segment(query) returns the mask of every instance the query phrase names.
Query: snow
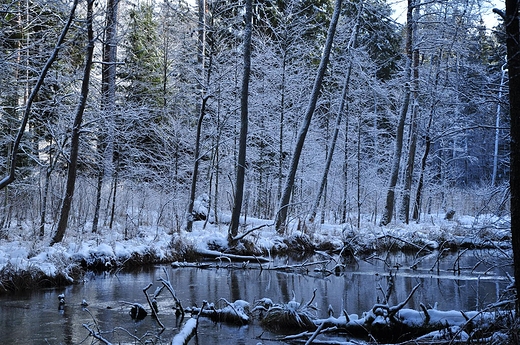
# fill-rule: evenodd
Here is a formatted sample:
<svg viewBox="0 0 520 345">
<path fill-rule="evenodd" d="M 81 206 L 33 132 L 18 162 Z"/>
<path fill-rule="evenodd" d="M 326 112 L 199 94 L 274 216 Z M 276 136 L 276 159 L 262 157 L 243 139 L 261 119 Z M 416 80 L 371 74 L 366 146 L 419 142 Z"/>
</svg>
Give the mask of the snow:
<svg viewBox="0 0 520 345">
<path fill-rule="evenodd" d="M 140 255 L 152 253 L 161 260 L 167 260 L 171 250 L 170 244 L 173 236 L 181 239 L 184 243 L 202 251 L 214 250 L 221 251 L 228 249 L 227 236 L 228 224 L 214 224 L 196 221 L 191 232 L 182 231 L 173 235 L 167 229 L 158 227 L 140 227 L 137 235 L 129 239 L 125 239 L 124 229 L 116 227 L 112 229 L 101 229 L 96 235 L 86 231 L 73 234 L 73 229 L 69 230 L 63 242 L 49 247 L 50 238 L 40 239 L 34 236 L 30 228 L 21 231 L 17 229 L 12 232 L 18 234 L 12 238 L 0 239 L 0 271 L 7 267 L 11 270 L 19 270 L 38 269 L 50 276 L 64 270 L 69 266 L 82 261 L 89 262 L 100 259 L 110 262 L 123 262 L 135 254 Z M 400 223 L 393 223 L 386 227 L 381 227 L 369 222 L 363 223 L 360 231 L 347 224 L 309 224 L 308 229 L 314 243 L 326 243 L 335 248 L 341 248 L 346 241 L 356 248 L 373 248 L 376 242 L 387 235 L 415 243 L 420 243 L 432 249 L 437 248 L 440 241 L 452 241 L 481 242 L 487 240 L 496 241 L 505 238 L 501 246 L 508 246 L 510 219 L 482 215 L 475 217 L 465 215 L 457 216 L 451 221 L 446 220 L 439 216 L 435 217 L 430 215 L 421 223 L 404 224 Z M 265 226 L 247 236 L 262 251 L 268 252 L 272 250 L 283 251 L 288 248 L 284 240 L 304 235 L 293 229 L 286 238 L 279 235 L 274 228 L 272 220 L 247 218 L 248 228 Z M 481 228 L 487 229 L 483 235 Z M 203 200 L 198 204 L 202 208 Z M 224 214 L 219 219 L 225 219 Z"/>
<path fill-rule="evenodd" d="M 187 341 L 195 330 L 197 326 L 197 320 L 194 318 L 190 318 L 184 325 L 181 330 L 173 339 L 171 345 L 183 345 L 187 343 Z"/>
</svg>

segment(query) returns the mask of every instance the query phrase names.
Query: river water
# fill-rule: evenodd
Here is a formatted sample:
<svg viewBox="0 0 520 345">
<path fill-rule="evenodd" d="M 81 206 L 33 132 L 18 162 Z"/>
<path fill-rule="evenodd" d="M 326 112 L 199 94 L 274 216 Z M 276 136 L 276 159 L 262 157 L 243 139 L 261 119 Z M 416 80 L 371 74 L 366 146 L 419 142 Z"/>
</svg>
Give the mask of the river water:
<svg viewBox="0 0 520 345">
<path fill-rule="evenodd" d="M 200 306 L 203 300 L 215 303 L 216 307 L 225 307 L 224 299 L 231 302 L 241 299 L 251 303 L 266 296 L 276 303 L 289 301 L 294 298 L 299 302 L 308 302 L 316 290 L 314 302 L 318 306 L 317 317 L 327 318 L 327 309 L 331 306 L 338 317 L 343 309 L 350 314 L 360 314 L 371 309 L 374 304 L 382 301 L 389 287 L 394 284 L 388 303 L 394 305 L 404 300 L 415 285 L 421 284 L 406 308 L 419 309 L 419 304 L 436 305 L 439 310 L 478 310 L 498 300 L 505 286 L 509 284 L 506 274 L 511 268 L 502 264 L 495 267 L 493 257 L 488 253 L 467 251 L 457 260 L 457 252 L 438 259 L 438 253 L 433 253 L 421 259 L 399 253 L 388 257 L 373 257 L 350 264 L 337 274 L 329 274 L 313 270 L 323 265 L 317 265 L 291 271 L 259 269 L 219 268 L 204 269 L 192 268 L 173 268 L 169 266 L 150 266 L 132 272 L 104 273 L 87 273 L 82 283 L 63 288 L 41 290 L 0 296 L 0 331 L 2 344 L 85 344 L 98 343 L 91 337 L 85 325 L 92 329 L 101 331 L 104 338 L 116 344 L 138 344 L 142 343 L 167 344 L 182 326 L 172 310 L 173 300 L 168 291 L 163 291 L 158 298 L 160 320 L 167 327 L 163 331 L 150 316 L 136 322 L 131 319 L 129 312 L 132 303 L 139 303 L 149 309 L 143 290 L 150 283 L 154 284 L 147 292 L 152 293 L 160 285 L 159 278 L 168 276 L 183 307 Z M 236 326 L 217 323 L 201 318 L 197 336 L 189 344 L 281 344 L 280 335 L 267 332 L 255 322 L 247 326 Z M 58 299 L 59 294 L 65 294 L 65 306 L 60 309 Z M 86 309 L 80 305 L 84 299 L 89 304 Z M 324 257 L 316 257 L 311 260 L 323 261 Z M 276 264 L 287 264 L 285 260 L 278 260 Z M 417 269 L 409 269 L 416 262 Z M 460 274 L 451 270 L 460 268 Z"/>
</svg>

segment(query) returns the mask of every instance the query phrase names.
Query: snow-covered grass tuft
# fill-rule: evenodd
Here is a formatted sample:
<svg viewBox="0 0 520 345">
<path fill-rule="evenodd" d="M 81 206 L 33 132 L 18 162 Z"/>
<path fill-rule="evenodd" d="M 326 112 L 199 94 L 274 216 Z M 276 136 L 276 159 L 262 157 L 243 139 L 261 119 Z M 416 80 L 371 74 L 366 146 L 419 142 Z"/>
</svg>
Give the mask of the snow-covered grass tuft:
<svg viewBox="0 0 520 345">
<path fill-rule="evenodd" d="M 253 311 L 260 311 L 260 316 L 262 325 L 273 332 L 282 333 L 288 333 L 300 330 L 312 330 L 316 328 L 314 321 L 317 317 L 316 313 L 317 309 L 311 304 L 312 300 L 305 304 L 296 301 L 294 298 L 290 301 L 286 303 L 275 304 L 268 298 L 264 298 L 257 301 Z"/>
</svg>

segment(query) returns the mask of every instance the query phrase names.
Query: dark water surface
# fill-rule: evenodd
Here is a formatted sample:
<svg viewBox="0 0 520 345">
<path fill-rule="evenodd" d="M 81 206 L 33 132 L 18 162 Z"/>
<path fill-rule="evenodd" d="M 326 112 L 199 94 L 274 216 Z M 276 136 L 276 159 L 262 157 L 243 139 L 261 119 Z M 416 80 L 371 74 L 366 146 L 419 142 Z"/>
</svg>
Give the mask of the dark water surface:
<svg viewBox="0 0 520 345">
<path fill-rule="evenodd" d="M 498 300 L 504 287 L 509 284 L 505 274 L 511 268 L 497 262 L 491 252 L 465 252 L 458 262 L 456 253 L 444 256 L 438 261 L 438 253 L 434 253 L 420 260 L 400 253 L 389 257 L 374 257 L 349 265 L 337 275 L 314 272 L 314 266 L 292 272 L 254 269 L 219 269 L 172 268 L 168 266 L 147 267 L 131 273 L 105 274 L 87 274 L 83 283 L 65 288 L 34 291 L 29 293 L 0 295 L 0 344 L 83 344 L 100 343 L 89 337 L 85 324 L 94 329 L 104 331 L 103 336 L 114 344 L 136 344 L 149 340 L 156 344 L 168 344 L 181 326 L 172 309 L 173 301 L 170 294 L 165 290 L 159 296 L 160 317 L 167 330 L 162 331 L 156 322 L 149 316 L 136 323 L 129 317 L 130 303 L 139 303 L 149 309 L 143 290 L 150 283 L 154 284 L 147 292 L 153 293 L 160 284 L 157 278 L 166 277 L 163 271 L 165 267 L 177 295 L 184 307 L 202 304 L 203 300 L 215 303 L 217 307 L 224 307 L 225 303 L 219 300 L 223 298 L 230 302 L 240 299 L 252 303 L 261 298 L 268 297 L 276 303 L 289 301 L 295 296 L 297 302 L 307 302 L 316 290 L 315 302 L 318 308 L 317 317 L 326 318 L 329 304 L 335 311 L 335 316 L 339 316 L 342 310 L 361 316 L 364 311 L 370 310 L 375 303 L 381 302 L 390 285 L 394 287 L 389 300 L 391 306 L 404 300 L 415 285 L 422 284 L 406 307 L 419 310 L 419 304 L 436 305 L 439 310 L 478 310 Z M 201 319 L 197 338 L 191 340 L 190 344 L 280 344 L 279 336 L 265 331 L 256 321 L 248 326 L 232 326 Z M 66 303 L 63 310 L 59 310 L 58 297 L 61 293 L 65 294 Z M 83 299 L 89 303 L 88 312 L 80 305 Z M 460 276 L 449 270 L 461 266 Z M 417 269 L 411 271 L 410 266 L 418 262 Z M 389 279 L 390 274 L 394 277 L 392 284 Z M 320 262 L 324 257 L 316 257 Z M 333 268 L 332 262 L 327 268 Z M 501 267 L 493 267 L 495 263 Z"/>
</svg>

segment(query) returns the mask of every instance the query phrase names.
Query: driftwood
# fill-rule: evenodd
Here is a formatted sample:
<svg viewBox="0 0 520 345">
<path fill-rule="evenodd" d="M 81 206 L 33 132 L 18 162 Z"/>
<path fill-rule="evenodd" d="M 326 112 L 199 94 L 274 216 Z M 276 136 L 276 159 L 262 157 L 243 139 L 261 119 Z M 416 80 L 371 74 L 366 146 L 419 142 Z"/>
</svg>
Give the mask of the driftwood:
<svg viewBox="0 0 520 345">
<path fill-rule="evenodd" d="M 93 329 L 88 326 L 90 325 L 84 324 L 81 325 L 89 332 L 89 336 L 90 335 L 101 342 L 107 345 L 111 345 L 111 343 L 101 335 L 101 332 L 93 330 Z"/>
</svg>

